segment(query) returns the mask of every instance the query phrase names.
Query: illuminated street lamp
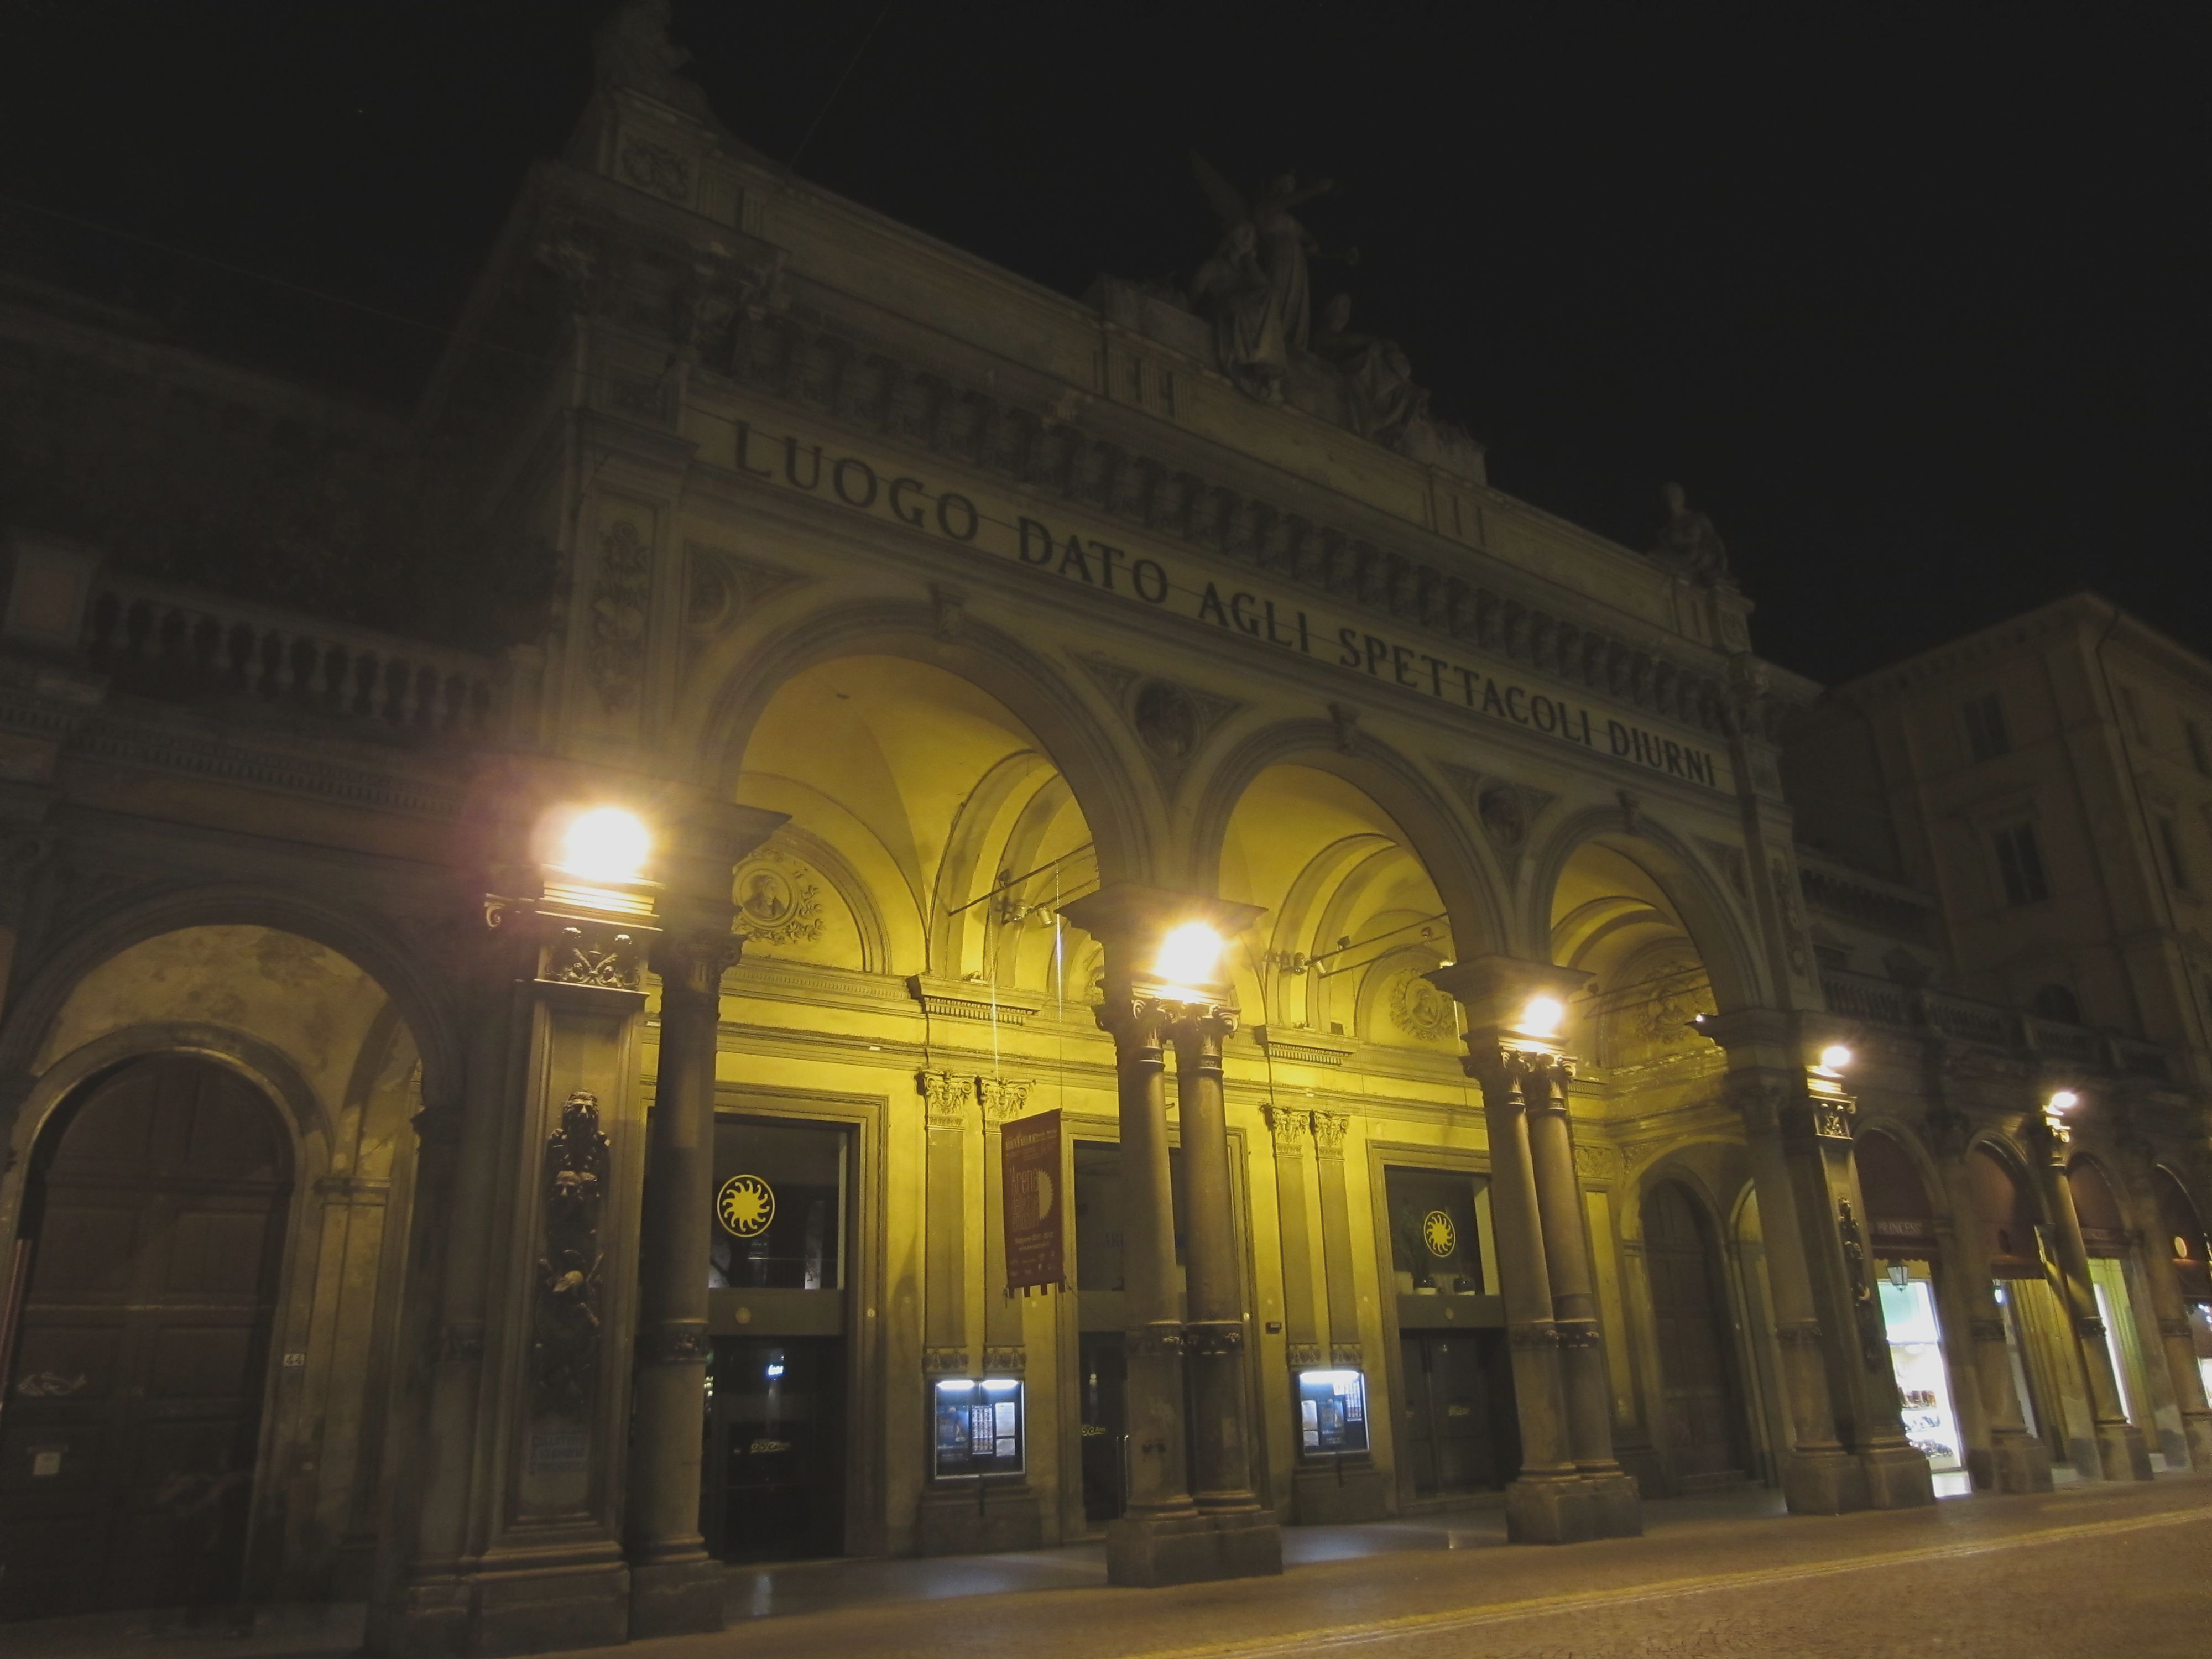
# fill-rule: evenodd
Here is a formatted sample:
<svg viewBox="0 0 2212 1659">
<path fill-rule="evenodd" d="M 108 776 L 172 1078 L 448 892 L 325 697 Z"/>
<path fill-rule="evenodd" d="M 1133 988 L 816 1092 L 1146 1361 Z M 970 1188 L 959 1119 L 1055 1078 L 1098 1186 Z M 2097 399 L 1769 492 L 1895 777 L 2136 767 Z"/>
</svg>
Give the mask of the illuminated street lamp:
<svg viewBox="0 0 2212 1659">
<path fill-rule="evenodd" d="M 1841 1043 L 1830 1043 L 1821 1049 L 1815 1070 L 1817 1074 L 1828 1079 L 1839 1079 L 1852 1064 L 1854 1058 L 1853 1051 L 1847 1046 Z"/>
<path fill-rule="evenodd" d="M 1217 985 L 1224 941 L 1217 930 L 1204 921 L 1191 920 L 1171 927 L 1164 937 L 1152 970 L 1160 982 L 1154 992 L 1163 1001 L 1202 1003 L 1218 1000 L 1200 988 Z"/>
<path fill-rule="evenodd" d="M 640 880 L 651 848 L 651 836 L 643 822 L 635 814 L 619 806 L 602 805 L 574 812 L 560 833 L 556 866 L 599 886 L 632 885 Z"/>
<path fill-rule="evenodd" d="M 2053 1092 L 2048 1098 L 2046 1110 L 2053 1115 L 2060 1115 L 2070 1110 L 2080 1103 L 2080 1097 L 2075 1091 L 2067 1089 L 2061 1089 Z"/>
<path fill-rule="evenodd" d="M 1522 1009 L 1517 1028 L 1521 1035 L 1547 1043 L 1556 1041 L 1565 1018 L 1566 1009 L 1563 1000 L 1550 995 L 1540 994 L 1530 998 Z"/>
</svg>

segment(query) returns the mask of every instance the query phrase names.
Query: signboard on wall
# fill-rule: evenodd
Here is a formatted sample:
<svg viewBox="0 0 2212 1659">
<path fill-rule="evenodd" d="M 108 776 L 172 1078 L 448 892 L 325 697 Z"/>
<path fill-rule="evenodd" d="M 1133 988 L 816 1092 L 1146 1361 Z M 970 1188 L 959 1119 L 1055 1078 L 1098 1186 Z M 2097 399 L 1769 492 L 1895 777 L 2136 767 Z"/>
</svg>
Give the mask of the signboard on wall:
<svg viewBox="0 0 2212 1659">
<path fill-rule="evenodd" d="M 1064 1211 L 1060 1113 L 1056 1109 L 1006 1122 L 1002 1132 L 1003 1214 L 1007 1294 L 1036 1286 L 1065 1286 Z"/>
</svg>

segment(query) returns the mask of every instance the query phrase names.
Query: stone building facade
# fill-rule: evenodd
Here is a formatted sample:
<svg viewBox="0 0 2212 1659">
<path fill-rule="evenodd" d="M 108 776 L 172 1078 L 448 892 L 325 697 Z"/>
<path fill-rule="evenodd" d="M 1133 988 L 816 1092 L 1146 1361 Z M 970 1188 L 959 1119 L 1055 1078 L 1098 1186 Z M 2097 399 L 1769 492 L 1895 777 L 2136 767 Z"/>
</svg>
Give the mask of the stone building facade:
<svg viewBox="0 0 2212 1659">
<path fill-rule="evenodd" d="M 951 1553 L 1106 1536 L 1117 1583 L 1279 1571 L 1280 1526 L 1498 1500 L 1526 1543 L 1637 1532 L 1639 1497 L 1771 1481 L 1803 1513 L 1929 1502 L 1945 1449 L 1966 1482 L 2011 1491 L 2212 1458 L 2186 1325 L 2203 1279 L 2201 1066 L 2166 1014 L 2026 1009 L 1921 866 L 1869 870 L 1784 795 L 1782 732 L 1817 726 L 1816 688 L 1759 659 L 1711 526 L 1680 501 L 1654 553 L 1615 545 L 1491 489 L 1473 442 L 1429 421 L 1384 352 L 1270 335 L 1264 270 L 1213 316 L 1112 279 L 1080 301 L 1039 289 L 769 167 L 721 129 L 639 4 L 617 13 L 575 141 L 529 178 L 419 410 L 397 421 L 193 354 L 53 295 L 14 293 L 0 318 L 10 383 L 71 417 L 13 417 L 5 465 L 26 486 L 0 627 L 0 811 L 5 817 L 0 1493 L 8 1616 L 142 1600 L 366 1599 L 379 1652 L 520 1652 L 719 1626 L 725 1562 L 787 1553 Z M 1903 1372 L 1931 1345 L 1955 1444 L 1941 1449 Z"/>
</svg>

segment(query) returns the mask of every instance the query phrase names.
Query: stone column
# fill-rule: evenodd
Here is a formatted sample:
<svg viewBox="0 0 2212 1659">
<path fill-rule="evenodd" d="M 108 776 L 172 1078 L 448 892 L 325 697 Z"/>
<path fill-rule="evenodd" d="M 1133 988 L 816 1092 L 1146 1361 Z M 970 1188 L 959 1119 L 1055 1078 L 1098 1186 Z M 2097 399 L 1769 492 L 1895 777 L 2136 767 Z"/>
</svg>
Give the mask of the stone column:
<svg viewBox="0 0 2212 1659">
<path fill-rule="evenodd" d="M 1575 1161 L 1567 1089 L 1572 1070 L 1565 1060 L 1539 1058 L 1524 1073 L 1522 1086 L 1562 1376 L 1572 1459 L 1586 1488 L 1599 1536 L 1630 1536 L 1642 1534 L 1638 1489 L 1614 1455 L 1610 1383 L 1598 1316 L 1581 1184 Z"/>
<path fill-rule="evenodd" d="M 1215 988 L 1166 986 L 1152 970 L 1160 944 L 1173 927 L 1194 919 L 1208 922 L 1226 939 L 1259 915 L 1252 907 L 1117 883 L 1065 906 L 1062 916 L 1100 941 L 1105 951 L 1104 994 L 1097 1018 L 1115 1040 L 1120 1110 L 1125 1302 L 1127 1321 L 1126 1405 L 1130 1440 L 1128 1492 L 1125 1514 L 1108 1526 L 1108 1579 L 1116 1584 L 1158 1585 L 1280 1571 L 1279 1537 L 1271 1516 L 1248 1511 L 1201 1513 L 1190 1495 L 1186 1456 L 1183 1381 L 1185 1334 L 1176 1280 L 1172 1187 L 1164 1082 L 1164 1043 L 1194 992 L 1203 996 Z M 1216 1224 L 1200 1226 L 1194 1193 L 1186 1232 L 1194 1238 Z M 1224 1194 L 1218 1197 L 1220 1237 L 1230 1237 Z M 1186 1120 L 1186 1158 L 1192 1155 L 1193 1126 Z"/>
<path fill-rule="evenodd" d="M 1971 1378 L 1986 1419 L 1989 1441 L 1985 1468 L 1973 1468 L 1981 1459 L 1970 1453 L 1970 1468 L 1976 1486 L 2007 1493 L 2052 1490 L 2049 1449 L 2028 1429 L 2014 1379 L 2002 1316 L 1984 1249 L 1992 1224 L 1978 1212 L 1968 1164 L 1969 1125 L 1962 1114 L 1939 1107 L 1929 1112 L 1927 1128 L 1953 1224 L 1936 1268 L 1950 1287 L 1950 1298 L 1966 1311 Z"/>
<path fill-rule="evenodd" d="M 1567 1542 L 1601 1535 L 1626 1521 L 1622 1505 L 1604 1500 L 1577 1467 L 1564 1376 L 1553 1273 L 1533 1141 L 1541 1136 L 1529 1121 L 1548 1101 L 1552 1071 L 1559 1060 L 1549 1032 L 1532 1033 L 1522 1026 L 1531 999 L 1542 994 L 1563 1000 L 1589 975 L 1494 954 L 1433 970 L 1427 977 L 1465 1006 L 1468 1029 L 1465 1070 L 1482 1087 L 1492 1170 L 1489 1192 L 1522 1442 L 1522 1468 L 1505 1492 L 1508 1533 L 1511 1541 Z M 1577 1308 L 1589 1303 L 1586 1258 Z"/>
<path fill-rule="evenodd" d="M 2051 1254 L 2087 1387 L 2100 1470 L 2107 1480 L 2151 1480 L 2148 1443 L 2142 1429 L 2127 1421 L 2089 1272 L 2087 1255 L 2065 1169 L 2069 1132 L 2052 1113 L 2039 1112 L 2032 1121 L 2028 1137 L 2049 1224 Z"/>
<path fill-rule="evenodd" d="M 1172 1179 L 1164 1098 L 1165 1033 L 1170 1010 L 1154 1000 L 1101 1008 L 1100 1019 L 1115 1039 L 1120 1114 L 1120 1155 L 1123 1221 L 1123 1276 L 1127 1322 L 1126 1401 L 1129 1438 L 1128 1484 L 1124 1516 L 1109 1526 L 1109 1578 L 1115 1583 L 1161 1584 L 1177 1581 L 1172 1553 L 1179 1522 L 1200 1520 L 1189 1492 L 1184 1416 L 1184 1332 L 1175 1260 Z"/>
<path fill-rule="evenodd" d="M 715 1078 L 722 975 L 737 959 L 742 942 L 732 931 L 732 906 L 723 902 L 693 905 L 673 918 L 653 959 L 661 981 L 659 1043 L 653 1105 L 647 1124 L 647 1166 L 640 1245 L 641 1264 L 627 1541 L 631 1572 L 629 1634 L 634 1638 L 723 1629 L 726 1571 L 708 1554 L 699 1525 L 706 1370 L 709 1353 L 708 1270 L 714 1203 Z"/>
<path fill-rule="evenodd" d="M 1177 1009 L 1170 1030 L 1176 1054 L 1177 1094 L 1187 1194 L 1187 1363 L 1192 1370 L 1194 1498 L 1201 1513 L 1246 1516 L 1261 1524 L 1275 1553 L 1273 1569 L 1255 1565 L 1254 1571 L 1280 1571 L 1279 1537 L 1272 1516 L 1263 1517 L 1253 1491 L 1246 1364 L 1247 1319 L 1233 1226 L 1235 1201 L 1225 1116 L 1222 1046 L 1235 1018 L 1224 1008 L 1184 1005 Z M 1264 1550 L 1267 1542 L 1242 1540 L 1239 1547 Z"/>
</svg>

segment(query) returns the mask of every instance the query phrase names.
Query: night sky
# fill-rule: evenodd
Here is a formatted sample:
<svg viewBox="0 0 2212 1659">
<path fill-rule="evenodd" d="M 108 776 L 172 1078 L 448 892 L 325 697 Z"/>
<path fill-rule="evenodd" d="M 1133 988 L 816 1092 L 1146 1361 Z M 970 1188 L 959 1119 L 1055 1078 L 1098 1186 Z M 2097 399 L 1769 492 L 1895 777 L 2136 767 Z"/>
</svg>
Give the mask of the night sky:
<svg viewBox="0 0 2212 1659">
<path fill-rule="evenodd" d="M 1662 481 L 1680 478 L 1728 538 L 1765 655 L 1823 679 L 1843 677 L 2084 586 L 2212 652 L 2203 460 L 2212 433 L 2206 265 L 2212 12 L 2204 7 L 1027 5 L 678 0 L 675 33 L 733 132 L 788 161 L 872 26 L 883 20 L 799 161 L 801 174 L 1054 288 L 1079 294 L 1098 270 L 1186 280 L 1217 234 L 1187 160 L 1194 147 L 1247 185 L 1285 168 L 1340 183 L 1305 216 L 1325 241 L 1361 249 L 1358 267 L 1318 266 L 1316 293 L 1352 292 L 1358 325 L 1401 338 L 1437 406 L 1486 441 L 1498 486 L 1638 547 L 1652 539 Z M 411 400 L 530 161 L 557 151 L 583 104 L 600 0 L 0 0 L 0 192 L 280 280 L 286 289 L 0 203 L 0 261 L 152 313 L 174 337 L 339 381 L 399 408 Z"/>
</svg>

